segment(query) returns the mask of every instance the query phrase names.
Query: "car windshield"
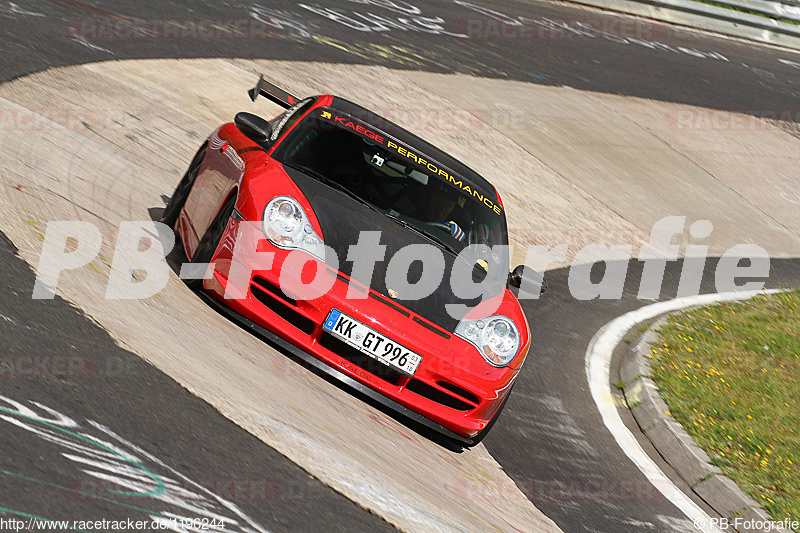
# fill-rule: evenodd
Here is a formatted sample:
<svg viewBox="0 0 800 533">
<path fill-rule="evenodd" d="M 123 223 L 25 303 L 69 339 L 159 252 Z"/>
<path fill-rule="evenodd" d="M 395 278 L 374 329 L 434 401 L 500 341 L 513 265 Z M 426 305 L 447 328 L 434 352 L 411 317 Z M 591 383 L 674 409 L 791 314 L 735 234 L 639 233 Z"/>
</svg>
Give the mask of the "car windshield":
<svg viewBox="0 0 800 533">
<path fill-rule="evenodd" d="M 372 131 L 368 125 L 351 118 L 340 120 L 335 111 L 322 108 L 314 111 L 299 123 L 273 154 L 274 158 L 348 193 L 456 254 L 470 245 L 508 245 L 505 218 L 500 208 L 486 195 L 465 185 L 463 181 L 438 170 L 439 166 L 420 157 L 414 157 L 411 149 Z M 494 264 L 490 271 L 508 273 L 508 253 L 489 253 L 481 246 L 487 265 Z"/>
</svg>

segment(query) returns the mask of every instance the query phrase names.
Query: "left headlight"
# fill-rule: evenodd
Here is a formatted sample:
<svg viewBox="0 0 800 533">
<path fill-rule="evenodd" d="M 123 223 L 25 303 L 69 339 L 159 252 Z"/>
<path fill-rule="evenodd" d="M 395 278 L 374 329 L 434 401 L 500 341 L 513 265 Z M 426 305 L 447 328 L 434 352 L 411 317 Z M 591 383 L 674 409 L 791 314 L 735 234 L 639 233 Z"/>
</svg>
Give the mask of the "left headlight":
<svg viewBox="0 0 800 533">
<path fill-rule="evenodd" d="M 292 198 L 287 196 L 274 197 L 267 205 L 262 218 L 263 232 L 272 243 L 279 247 L 289 249 L 301 249 L 324 261 L 324 244 L 321 238 L 316 233 L 310 223 L 306 214 L 298 202 Z"/>
<path fill-rule="evenodd" d="M 499 315 L 496 315 L 476 320 L 462 319 L 455 331 L 456 335 L 471 343 L 477 348 L 488 363 L 497 367 L 507 366 L 517 354 L 519 349 L 519 333 L 517 327 L 509 318 Z"/>
</svg>

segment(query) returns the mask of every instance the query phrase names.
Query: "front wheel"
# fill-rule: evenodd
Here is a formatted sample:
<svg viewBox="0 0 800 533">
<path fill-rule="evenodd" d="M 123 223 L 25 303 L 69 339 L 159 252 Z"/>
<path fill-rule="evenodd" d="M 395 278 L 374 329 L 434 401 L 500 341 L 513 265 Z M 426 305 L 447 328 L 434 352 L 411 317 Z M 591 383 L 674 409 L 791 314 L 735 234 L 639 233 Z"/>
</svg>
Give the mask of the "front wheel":
<svg viewBox="0 0 800 533">
<path fill-rule="evenodd" d="M 200 241 L 189 262 L 191 264 L 198 264 L 209 263 L 218 247 L 225 230 L 234 210 L 236 197 L 232 196 L 219 212 L 211 223 Z M 186 279 L 186 285 L 193 289 L 202 289 L 204 279 L 200 279 Z"/>
<path fill-rule="evenodd" d="M 185 204 L 191 190 L 204 157 L 206 150 L 202 149 L 195 157 L 190 164 L 190 166 L 177 186 L 159 221 L 174 229 L 181 210 Z"/>
</svg>

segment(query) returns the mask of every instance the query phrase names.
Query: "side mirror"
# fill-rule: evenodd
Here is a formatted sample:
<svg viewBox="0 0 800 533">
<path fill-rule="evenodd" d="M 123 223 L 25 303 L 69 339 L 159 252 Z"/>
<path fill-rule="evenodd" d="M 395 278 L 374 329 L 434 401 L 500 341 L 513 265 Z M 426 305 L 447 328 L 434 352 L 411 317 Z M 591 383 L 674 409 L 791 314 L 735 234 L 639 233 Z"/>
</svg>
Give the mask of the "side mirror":
<svg viewBox="0 0 800 533">
<path fill-rule="evenodd" d="M 272 131 L 272 127 L 269 121 L 251 113 L 243 112 L 238 112 L 234 119 L 234 123 L 241 133 L 265 149 L 269 148 L 270 144 L 269 138 Z"/>
<path fill-rule="evenodd" d="M 516 288 L 520 288 L 522 280 L 524 273 L 524 265 L 517 265 L 509 275 L 508 280 L 508 286 Z M 541 285 L 540 294 L 544 294 L 547 290 L 549 286 L 546 281 L 542 278 Z"/>
</svg>

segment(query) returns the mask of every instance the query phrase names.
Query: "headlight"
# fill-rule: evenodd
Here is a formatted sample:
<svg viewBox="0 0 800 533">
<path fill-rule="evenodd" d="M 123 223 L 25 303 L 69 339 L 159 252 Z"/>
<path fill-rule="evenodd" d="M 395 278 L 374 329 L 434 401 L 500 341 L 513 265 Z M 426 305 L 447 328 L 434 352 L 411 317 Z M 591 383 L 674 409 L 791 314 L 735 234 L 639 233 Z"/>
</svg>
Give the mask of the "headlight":
<svg viewBox="0 0 800 533">
<path fill-rule="evenodd" d="M 519 349 L 519 334 L 517 328 L 511 320 L 504 316 L 495 315 L 479 320 L 462 319 L 455 331 L 456 335 L 466 340 L 475 346 L 489 364 L 498 367 L 505 367 L 514 359 Z"/>
<path fill-rule="evenodd" d="M 263 231 L 267 238 L 278 247 L 290 249 L 301 249 L 324 261 L 324 245 L 322 240 L 316 233 L 310 223 L 304 211 L 297 201 L 287 196 L 280 196 L 272 199 L 266 207 L 263 216 Z"/>
</svg>

